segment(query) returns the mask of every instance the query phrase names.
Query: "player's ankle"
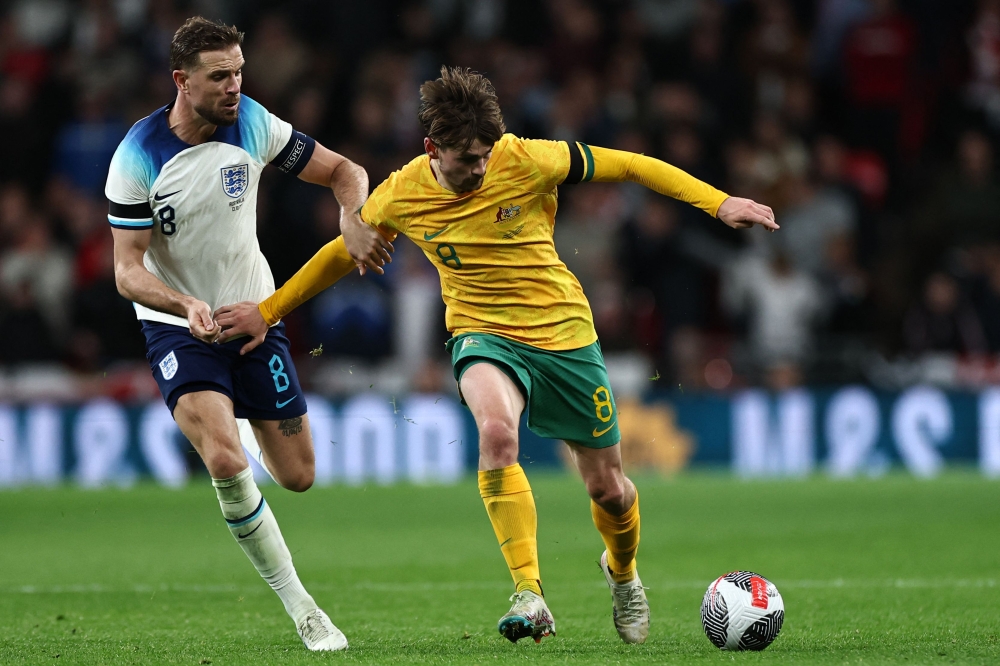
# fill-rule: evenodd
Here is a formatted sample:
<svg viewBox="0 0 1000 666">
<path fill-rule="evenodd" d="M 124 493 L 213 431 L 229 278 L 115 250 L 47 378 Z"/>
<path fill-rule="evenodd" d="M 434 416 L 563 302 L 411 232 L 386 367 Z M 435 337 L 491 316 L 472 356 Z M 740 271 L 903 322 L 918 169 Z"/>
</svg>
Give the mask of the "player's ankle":
<svg viewBox="0 0 1000 666">
<path fill-rule="evenodd" d="M 634 582 L 637 578 L 637 573 L 635 567 L 632 567 L 629 571 L 623 572 L 617 572 L 609 567 L 609 574 L 616 585 L 627 585 Z"/>
<path fill-rule="evenodd" d="M 526 579 L 519 581 L 516 585 L 515 593 L 520 593 L 524 591 L 530 591 L 540 596 L 544 596 L 539 580 L 535 579 Z"/>
</svg>

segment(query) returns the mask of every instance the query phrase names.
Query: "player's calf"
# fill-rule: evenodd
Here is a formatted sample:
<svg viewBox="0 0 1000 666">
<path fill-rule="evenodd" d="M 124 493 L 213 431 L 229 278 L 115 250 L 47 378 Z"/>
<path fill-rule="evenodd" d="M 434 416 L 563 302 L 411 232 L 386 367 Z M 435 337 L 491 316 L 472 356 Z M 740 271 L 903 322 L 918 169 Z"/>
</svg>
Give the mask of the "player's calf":
<svg viewBox="0 0 1000 666">
<path fill-rule="evenodd" d="M 261 458 L 269 473 L 282 487 L 295 492 L 304 492 L 312 486 L 315 478 L 315 456 L 307 414 L 278 420 L 251 420 L 250 424 L 261 451 Z M 249 448 L 245 442 L 244 448 Z"/>
</svg>

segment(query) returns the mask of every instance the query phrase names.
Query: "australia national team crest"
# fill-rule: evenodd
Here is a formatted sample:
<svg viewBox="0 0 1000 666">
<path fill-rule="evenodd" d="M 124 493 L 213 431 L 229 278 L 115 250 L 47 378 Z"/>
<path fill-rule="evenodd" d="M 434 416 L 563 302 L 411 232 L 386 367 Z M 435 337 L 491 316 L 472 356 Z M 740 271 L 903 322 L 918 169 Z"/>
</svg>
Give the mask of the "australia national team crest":
<svg viewBox="0 0 1000 666">
<path fill-rule="evenodd" d="M 225 192 L 230 198 L 238 198 L 243 195 L 248 186 L 248 164 L 225 167 L 221 168 L 222 185 Z"/>
<path fill-rule="evenodd" d="M 178 362 L 174 352 L 172 350 L 159 364 L 163 378 L 168 381 L 174 377 L 178 369 Z"/>
<path fill-rule="evenodd" d="M 521 206 L 512 204 L 506 207 L 499 206 L 495 221 L 496 224 L 502 224 L 518 217 L 521 213 Z"/>
</svg>

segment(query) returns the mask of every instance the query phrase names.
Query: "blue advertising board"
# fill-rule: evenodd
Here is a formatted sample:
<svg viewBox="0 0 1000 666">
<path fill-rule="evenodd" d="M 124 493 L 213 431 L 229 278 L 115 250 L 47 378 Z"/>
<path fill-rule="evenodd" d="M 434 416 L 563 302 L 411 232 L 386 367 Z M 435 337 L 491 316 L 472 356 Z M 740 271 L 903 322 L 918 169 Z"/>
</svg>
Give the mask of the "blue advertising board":
<svg viewBox="0 0 1000 666">
<path fill-rule="evenodd" d="M 845 387 L 797 389 L 778 394 L 753 389 L 729 394 L 654 393 L 642 401 L 622 400 L 617 404 L 626 467 L 672 473 L 692 465 L 724 466 L 743 477 L 782 477 L 823 473 L 838 477 L 877 475 L 898 467 L 922 477 L 935 476 L 948 464 L 976 466 L 987 476 L 1000 476 L 1000 387 L 977 392 L 947 391 L 930 386 L 916 386 L 901 392 L 881 392 L 862 386 Z M 198 459 L 161 402 L 123 404 L 102 398 L 78 406 L 43 403 L 0 405 L 0 487 L 71 482 L 87 487 L 126 485 L 146 476 L 166 485 L 182 485 L 201 468 Z M 397 397 L 368 392 L 336 402 L 314 394 L 307 398 L 316 454 L 316 483 L 452 482 L 477 469 L 477 435 L 472 417 L 454 396 L 422 394 Z M 521 424 L 521 461 L 529 470 L 564 465 L 563 444 L 534 436 Z"/>
</svg>

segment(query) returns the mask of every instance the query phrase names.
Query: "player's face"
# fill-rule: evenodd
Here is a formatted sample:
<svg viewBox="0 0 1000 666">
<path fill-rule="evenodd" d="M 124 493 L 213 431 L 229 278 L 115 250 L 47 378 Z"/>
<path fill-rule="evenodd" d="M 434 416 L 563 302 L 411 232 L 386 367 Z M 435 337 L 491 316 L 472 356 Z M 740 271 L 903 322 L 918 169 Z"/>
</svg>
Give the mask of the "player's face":
<svg viewBox="0 0 1000 666">
<path fill-rule="evenodd" d="M 199 115 L 213 125 L 230 126 L 237 122 L 244 60 L 240 46 L 233 46 L 223 50 L 200 53 L 200 66 L 187 74 L 187 84 L 192 106 Z"/>
<path fill-rule="evenodd" d="M 450 189 L 455 192 L 462 193 L 474 191 L 482 186 L 487 164 L 492 154 L 493 144 L 485 145 L 477 139 L 468 149 L 463 151 L 436 147 L 436 156 L 431 153 L 431 157 L 438 160 L 438 167 L 444 180 L 451 185 Z"/>
</svg>

